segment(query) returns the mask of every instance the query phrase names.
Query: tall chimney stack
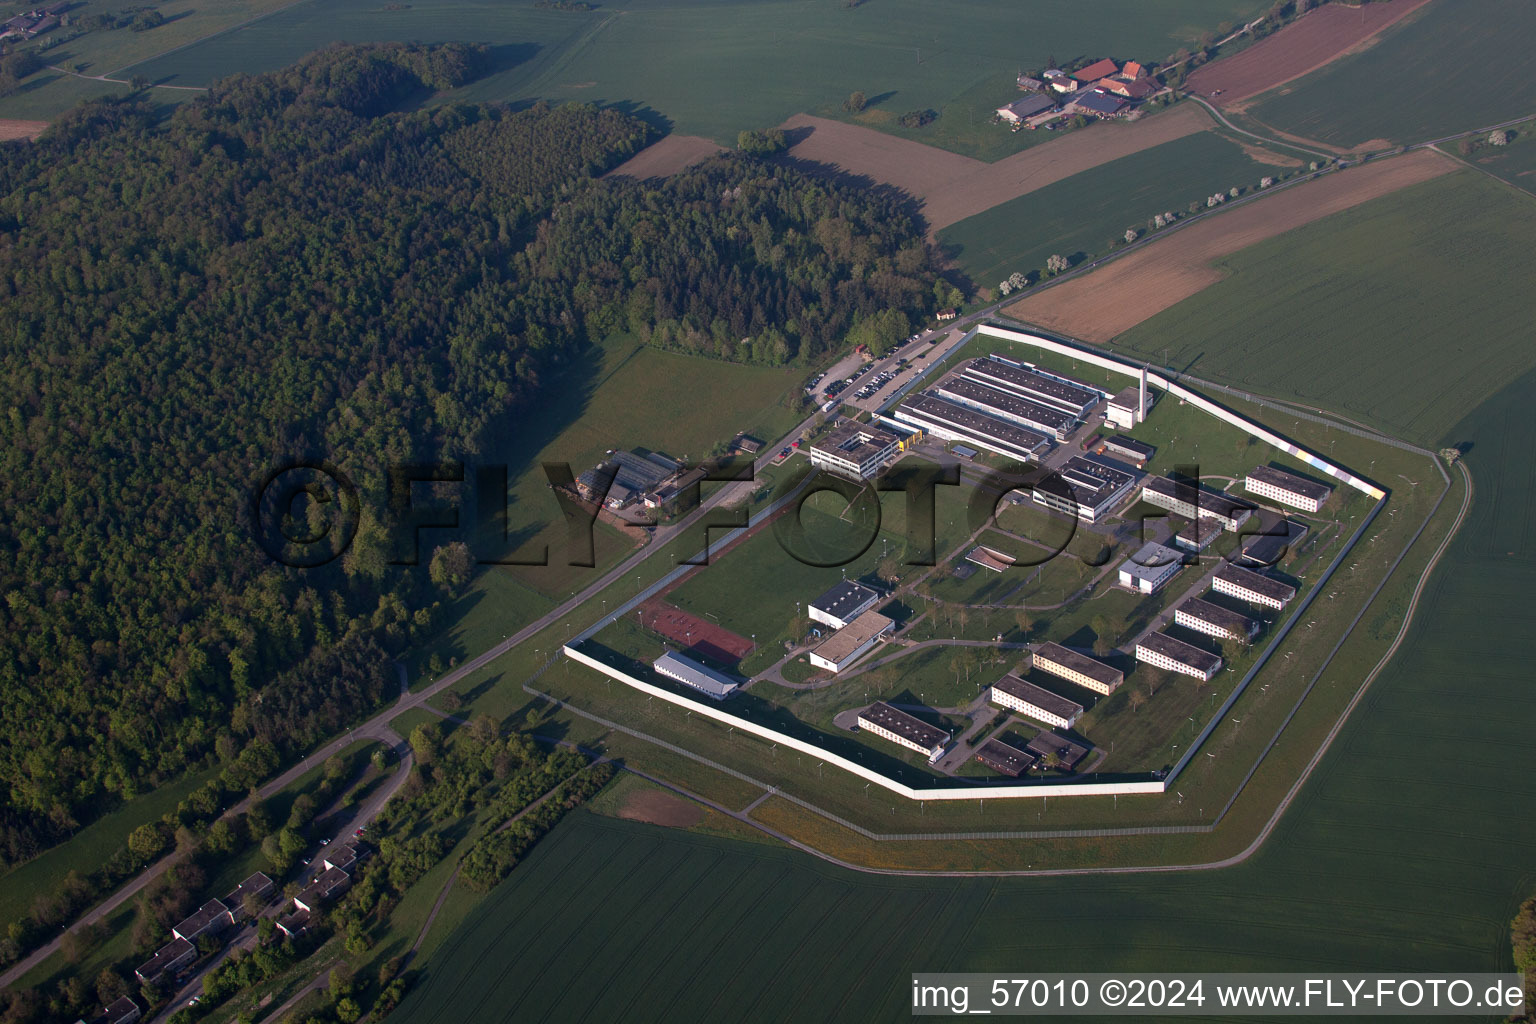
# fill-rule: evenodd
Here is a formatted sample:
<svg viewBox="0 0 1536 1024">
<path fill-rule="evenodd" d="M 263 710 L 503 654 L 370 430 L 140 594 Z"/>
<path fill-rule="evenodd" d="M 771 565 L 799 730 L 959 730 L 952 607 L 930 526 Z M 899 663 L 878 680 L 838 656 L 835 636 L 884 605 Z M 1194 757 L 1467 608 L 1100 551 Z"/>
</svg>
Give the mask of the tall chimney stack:
<svg viewBox="0 0 1536 1024">
<path fill-rule="evenodd" d="M 1147 411 L 1147 367 L 1143 365 L 1140 377 L 1139 402 L 1137 419 L 1139 423 L 1145 419 Z"/>
</svg>

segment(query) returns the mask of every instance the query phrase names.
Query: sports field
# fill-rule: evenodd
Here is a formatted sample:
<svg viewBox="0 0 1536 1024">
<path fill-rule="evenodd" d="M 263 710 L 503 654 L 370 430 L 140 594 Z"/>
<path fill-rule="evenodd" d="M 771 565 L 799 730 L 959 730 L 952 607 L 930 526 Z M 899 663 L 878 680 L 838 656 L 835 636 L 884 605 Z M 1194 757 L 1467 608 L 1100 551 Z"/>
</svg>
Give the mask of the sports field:
<svg viewBox="0 0 1536 1024">
<path fill-rule="evenodd" d="M 1116 345 L 1199 375 L 1275 393 L 1289 393 L 1428 445 L 1439 443 L 1456 421 L 1506 383 L 1536 366 L 1536 350 L 1530 343 L 1529 239 L 1536 233 L 1536 203 L 1483 176 L 1463 171 L 1418 184 L 1237 252 L 1216 264 L 1225 279 L 1121 335 Z"/>
<path fill-rule="evenodd" d="M 1536 81 L 1528 72 L 1529 39 L 1536 30 L 1536 6 L 1521 0 L 1437 0 L 1384 32 L 1373 45 L 1342 58 L 1312 74 L 1255 99 L 1246 109 L 1251 115 L 1273 128 L 1349 148 L 1377 138 L 1402 143 L 1426 140 L 1530 114 L 1536 107 Z"/>
<path fill-rule="evenodd" d="M 1013 272 L 1042 272 L 1049 255 L 1062 254 L 1079 261 L 1107 253 L 1129 227 L 1145 233 L 1147 220 L 1168 210 L 1183 213 L 1190 202 L 1202 203 L 1214 192 L 1225 192 L 1233 186 L 1254 190 L 1263 176 L 1278 174 L 1275 168 L 1255 162 L 1235 143 L 1211 131 L 1201 131 L 1075 174 L 954 224 L 940 232 L 939 241 L 977 286 L 993 289 Z"/>
<path fill-rule="evenodd" d="M 1232 209 L 1219 211 L 1195 223 L 1183 227 L 1102 268 L 1027 297 L 1007 307 L 1009 315 L 1090 341 L 1105 342 L 1223 279 L 1229 268 L 1221 259 L 1276 236 L 1405 187 L 1454 170 L 1456 165 L 1437 153 L 1417 152 L 1292 185 L 1283 191 Z M 1095 301 L 1105 294 L 1114 294 L 1116 302 Z"/>
<path fill-rule="evenodd" d="M 1183 0 L 1154 6 L 1131 0 L 1106 0 L 1089 10 L 1069 0 L 1045 0 L 1031 5 L 1028 18 L 1017 17 L 1013 5 L 997 1 L 937 6 L 916 0 L 886 0 L 853 8 L 791 0 L 643 0 L 587 12 L 564 12 L 478 0 L 424 0 L 382 7 L 376 0 L 305 0 L 268 18 L 123 71 L 186 85 L 203 85 L 223 74 L 273 69 L 331 41 L 483 41 L 497 45 L 505 69 L 454 94 L 454 99 L 508 101 L 541 98 L 617 103 L 653 113 L 678 131 L 733 145 L 738 131 L 775 125 L 794 114 L 837 104 L 859 89 L 897 111 L 943 107 L 983 78 L 1082 55 L 1100 54 L 1157 62 L 1218 24 L 1251 18 L 1266 6 L 1249 0 Z"/>
</svg>

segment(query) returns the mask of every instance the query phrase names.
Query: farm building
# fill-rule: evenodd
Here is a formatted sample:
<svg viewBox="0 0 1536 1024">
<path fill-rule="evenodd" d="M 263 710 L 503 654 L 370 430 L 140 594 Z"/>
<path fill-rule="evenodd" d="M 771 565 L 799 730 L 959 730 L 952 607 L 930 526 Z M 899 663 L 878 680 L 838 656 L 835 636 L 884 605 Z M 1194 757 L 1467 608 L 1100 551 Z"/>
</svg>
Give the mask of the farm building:
<svg viewBox="0 0 1536 1024">
<path fill-rule="evenodd" d="M 989 451 L 1027 461 L 1035 460 L 1050 447 L 1050 438 L 1046 435 L 950 401 L 924 394 L 904 402 L 893 414 L 899 423 L 923 430 L 943 440 L 966 442 Z"/>
<path fill-rule="evenodd" d="M 215 899 L 207 902 L 196 912 L 173 927 L 172 933 L 175 937 L 194 942 L 201 936 L 215 934 L 233 923 L 233 915 L 223 902 Z"/>
<path fill-rule="evenodd" d="M 1128 460 L 1140 469 L 1155 456 L 1155 447 L 1122 434 L 1114 434 L 1104 438 L 1102 445 L 1103 454 Z"/>
<path fill-rule="evenodd" d="M 1140 593 L 1149 595 L 1155 593 L 1168 583 L 1182 568 L 1184 556 L 1179 551 L 1154 542 L 1149 542 L 1126 559 L 1118 568 L 1118 580 L 1121 585 Z"/>
<path fill-rule="evenodd" d="M 1153 477 L 1146 480 L 1141 497 L 1148 503 L 1175 513 L 1188 519 L 1206 518 L 1218 521 L 1226 531 L 1237 531 L 1255 510 L 1253 505 L 1223 493 L 1207 490 L 1193 481 L 1163 477 Z"/>
<path fill-rule="evenodd" d="M 1099 393 L 1038 372 L 1028 368 L 1011 364 L 992 358 L 978 358 L 970 362 L 963 371 L 965 376 L 994 389 L 1004 391 L 1036 403 L 1061 410 L 1079 419 L 1085 417 L 1099 401 Z"/>
<path fill-rule="evenodd" d="M 237 920 L 244 915 L 244 905 L 248 895 L 263 900 L 269 899 L 275 889 L 275 883 L 264 873 L 256 872 L 248 877 L 224 898 L 224 903 Z"/>
<path fill-rule="evenodd" d="M 319 907 L 342 893 L 351 885 L 352 879 L 350 874 L 342 869 L 333 867 L 326 870 L 313 880 L 306 888 L 293 898 L 294 905 L 297 909 L 314 913 Z"/>
<path fill-rule="evenodd" d="M 1259 631 L 1259 622 L 1223 607 L 1201 599 L 1192 597 L 1181 603 L 1175 611 L 1174 620 L 1176 624 L 1214 637 L 1235 639 L 1246 643 L 1252 640 Z"/>
<path fill-rule="evenodd" d="M 852 664 L 893 628 L 893 620 L 874 611 L 865 611 L 846 626 L 832 635 L 811 651 L 809 659 L 813 665 L 837 673 Z"/>
<path fill-rule="evenodd" d="M 609 453 L 607 460 L 581 474 L 576 481 L 578 494 L 585 500 L 596 501 L 601 500 L 611 509 L 622 509 L 648 492 L 654 491 L 678 475 L 681 468 L 677 461 L 659 453 L 642 454 L 638 452 L 616 451 Z"/>
<path fill-rule="evenodd" d="M 879 474 L 902 450 L 903 440 L 895 434 L 871 425 L 849 422 L 838 427 L 826 438 L 813 444 L 809 451 L 809 459 L 814 466 L 854 480 L 870 479 Z"/>
<path fill-rule="evenodd" d="M 857 721 L 861 729 L 927 756 L 930 763 L 936 761 L 941 757 L 950 738 L 949 734 L 893 707 L 882 701 L 877 701 L 859 714 Z"/>
<path fill-rule="evenodd" d="M 1138 641 L 1135 652 L 1138 660 L 1159 668 L 1208 681 L 1222 668 L 1223 662 L 1220 657 L 1161 632 L 1149 632 Z"/>
<path fill-rule="evenodd" d="M 1033 91 L 1037 92 L 1045 89 L 1045 82 L 1041 79 L 1022 74 L 1018 75 L 1016 80 L 1018 88 L 1028 91 Z"/>
<path fill-rule="evenodd" d="M 1032 430 L 1043 432 L 1059 441 L 1064 441 L 1079 421 L 1072 414 L 1022 398 L 963 376 L 949 376 L 933 389 L 934 394 L 963 406 Z"/>
<path fill-rule="evenodd" d="M 1126 100 L 1137 101 L 1144 99 L 1156 91 L 1156 84 L 1146 79 L 1127 81 L 1120 78 L 1104 78 L 1095 83 L 1096 88 L 1110 92 Z"/>
<path fill-rule="evenodd" d="M 1148 77 L 1147 69 L 1143 65 L 1136 61 L 1127 61 L 1120 71 L 1119 77 L 1124 80 L 1131 81 L 1136 81 Z"/>
<path fill-rule="evenodd" d="M 1106 118 L 1118 115 L 1127 105 L 1126 99 L 1097 87 L 1079 90 L 1066 108 L 1069 113 L 1076 113 L 1099 118 Z"/>
<path fill-rule="evenodd" d="M 743 432 L 736 434 L 731 443 L 731 450 L 747 454 L 756 454 L 761 451 L 764 443 L 760 440 Z"/>
<path fill-rule="evenodd" d="M 98 1024 L 133 1024 L 141 1018 L 142 1012 L 137 1003 L 129 996 L 124 995 L 104 1008 L 102 1015 L 98 1019 Z"/>
<path fill-rule="evenodd" d="M 988 739 L 977 748 L 975 760 L 1001 774 L 1016 778 L 1022 776 L 1039 759 L 1034 755 L 996 739 Z"/>
<path fill-rule="evenodd" d="M 1245 480 L 1245 488 L 1248 492 L 1310 512 L 1318 512 L 1332 493 L 1331 487 L 1270 466 L 1258 466 L 1249 472 Z"/>
<path fill-rule="evenodd" d="M 137 968 L 135 974 L 144 984 L 154 985 L 168 973 L 173 972 L 193 961 L 197 955 L 196 947 L 188 940 L 178 937 L 160 948 L 151 959 Z"/>
<path fill-rule="evenodd" d="M 1073 77 L 1081 83 L 1089 83 L 1105 77 L 1118 74 L 1120 69 L 1113 60 L 1108 58 L 1102 58 L 1073 73 Z"/>
<path fill-rule="evenodd" d="M 1054 732 L 1041 732 L 1026 744 L 1027 750 L 1038 755 L 1042 762 L 1048 766 L 1053 757 L 1062 768 L 1073 769 L 1087 754 L 1089 749 Z"/>
<path fill-rule="evenodd" d="M 1295 588 L 1259 573 L 1230 564 L 1220 566 L 1213 577 L 1212 587 L 1215 591 L 1243 600 L 1249 603 L 1280 610 L 1297 595 Z"/>
<path fill-rule="evenodd" d="M 1017 124 L 1034 115 L 1055 109 L 1054 103 L 1045 95 L 1035 93 L 998 108 L 995 114 L 1005 122 Z"/>
<path fill-rule="evenodd" d="M 1109 695 L 1123 683 L 1124 676 L 1122 672 L 1101 661 L 1048 641 L 1038 646 L 1033 653 L 1032 666 L 1041 671 L 1061 678 L 1103 695 Z"/>
<path fill-rule="evenodd" d="M 1133 473 L 1079 456 L 1072 456 L 1052 474 L 1045 477 L 1033 486 L 1031 493 L 1035 502 L 1092 523 L 1116 507 L 1132 490 L 1137 476 Z"/>
<path fill-rule="evenodd" d="M 1017 712 L 1035 720 L 1054 727 L 1070 728 L 1085 710 L 1081 705 L 1025 680 L 1009 672 L 992 684 L 988 696 L 990 702 Z"/>
<path fill-rule="evenodd" d="M 652 667 L 661 676 L 679 682 L 716 700 L 722 700 L 732 695 L 740 685 L 738 681 L 675 652 L 667 651 L 653 662 Z"/>
<path fill-rule="evenodd" d="M 809 618 L 837 629 L 843 628 L 880 600 L 880 593 L 873 588 L 852 580 L 843 580 L 809 603 L 807 607 Z"/>
<path fill-rule="evenodd" d="M 1172 537 L 1175 546 L 1191 552 L 1202 552 L 1223 532 L 1221 527 L 1217 522 L 1207 519 L 1190 520 L 1179 516 L 1170 517 L 1174 531 Z"/>
</svg>

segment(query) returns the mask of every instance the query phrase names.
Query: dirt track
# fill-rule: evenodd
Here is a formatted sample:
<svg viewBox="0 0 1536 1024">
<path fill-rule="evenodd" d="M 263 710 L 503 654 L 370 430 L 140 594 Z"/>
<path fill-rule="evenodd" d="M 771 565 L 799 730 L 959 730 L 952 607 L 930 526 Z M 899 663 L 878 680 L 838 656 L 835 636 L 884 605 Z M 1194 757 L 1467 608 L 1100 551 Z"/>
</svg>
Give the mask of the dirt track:
<svg viewBox="0 0 1536 1024">
<path fill-rule="evenodd" d="M 646 789 L 629 794 L 617 813 L 621 818 L 677 828 L 688 828 L 698 823 L 703 818 L 703 811 L 700 807 L 672 794 L 652 789 Z"/>
<path fill-rule="evenodd" d="M 1391 0 L 1364 4 L 1360 9 L 1333 3 L 1317 8 L 1279 31 L 1231 57 L 1219 59 L 1194 71 L 1187 80 L 1188 90 L 1227 107 L 1240 109 L 1241 101 L 1314 71 L 1338 58 L 1367 45 L 1376 34 L 1430 1 L 1426 0 Z"/>
<path fill-rule="evenodd" d="M 1110 161 L 1212 127 L 1209 115 L 1191 103 L 1130 123 L 1106 123 L 1075 131 L 991 164 L 892 136 L 876 130 L 803 114 L 792 117 L 782 125 L 786 130 L 810 128 L 809 134 L 789 150 L 797 158 L 827 164 L 900 187 L 919 199 L 931 233 L 1006 201 Z"/>
<path fill-rule="evenodd" d="M 43 121 L 7 119 L 0 119 L 0 142 L 21 139 L 30 139 L 35 138 L 39 135 L 49 126 L 49 122 Z"/>
<path fill-rule="evenodd" d="M 669 135 L 648 146 L 605 176 L 624 176 L 640 179 L 669 176 L 722 151 L 722 147 L 707 138 L 684 135 Z"/>
<path fill-rule="evenodd" d="M 1400 157 L 1377 161 L 1320 178 L 1201 221 L 1099 269 L 1014 304 L 1005 310 L 1010 316 L 1101 344 L 1221 279 L 1222 273 L 1211 264 L 1217 259 L 1313 221 L 1399 189 L 1455 170 L 1459 165 L 1449 157 L 1426 149 Z"/>
</svg>

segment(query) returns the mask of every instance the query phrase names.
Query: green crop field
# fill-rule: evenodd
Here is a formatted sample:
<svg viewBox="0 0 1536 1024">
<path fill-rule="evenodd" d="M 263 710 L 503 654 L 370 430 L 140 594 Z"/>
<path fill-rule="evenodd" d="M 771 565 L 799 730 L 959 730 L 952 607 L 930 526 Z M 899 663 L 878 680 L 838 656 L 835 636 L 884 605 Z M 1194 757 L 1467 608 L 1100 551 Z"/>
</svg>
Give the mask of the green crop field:
<svg viewBox="0 0 1536 1024">
<path fill-rule="evenodd" d="M 1042 272 L 1049 255 L 1060 254 L 1078 261 L 1107 253 L 1129 227 L 1143 234 L 1149 219 L 1168 210 L 1183 213 L 1188 205 L 1236 186 L 1250 191 L 1264 175 L 1277 176 L 1285 169 L 1255 162 L 1237 145 L 1211 130 L 1180 138 L 1102 165 L 1011 200 L 940 231 L 939 240 L 977 286 L 993 289 L 1013 272 Z"/>
<path fill-rule="evenodd" d="M 1480 175 L 1463 171 L 1408 188 L 1245 249 L 1217 263 L 1229 277 L 1135 327 L 1117 339 L 1117 346 L 1180 369 L 1228 384 L 1297 397 L 1420 442 L 1432 444 L 1497 388 L 1536 365 L 1536 350 L 1530 343 L 1529 239 L 1536 233 L 1536 203 Z"/>
<path fill-rule="evenodd" d="M 977 136 L 973 109 L 987 110 L 1018 95 L 1008 78 L 1023 69 L 1105 54 L 1157 62 L 1216 26 L 1250 19 L 1267 6 L 1250 0 L 1183 0 L 1154 6 L 1131 0 L 1107 0 L 1087 10 L 1069 0 L 1041 0 L 1022 18 L 1011 3 L 981 0 L 938 6 L 914 0 L 890 0 L 856 7 L 799 0 L 641 0 L 586 12 L 564 12 L 478 0 L 415 0 L 408 4 L 384 4 L 376 0 L 302 0 L 269 16 L 224 32 L 228 21 L 196 14 L 144 35 L 149 40 L 175 26 L 179 35 L 204 25 L 204 40 L 121 69 L 118 78 L 141 74 L 159 83 L 200 86 L 226 74 L 274 69 L 328 43 L 393 40 L 486 42 L 496 46 L 502 70 L 451 97 L 470 101 L 577 100 L 624 104 L 653 113 L 679 130 L 733 144 L 738 130 L 775 124 L 800 111 L 834 110 L 855 89 L 876 100 L 875 109 L 896 114 L 925 107 L 944 112 L 939 121 L 913 136 L 991 160 L 1028 142 L 1003 130 Z M 994 102 L 974 92 L 993 81 L 1004 89 Z M 90 59 L 104 66 L 112 61 L 93 52 Z M 91 36 L 71 44 L 83 50 Z"/>
<path fill-rule="evenodd" d="M 1455 4 L 1433 3 L 1383 33 L 1375 44 L 1259 98 L 1248 113 L 1270 126 L 1346 148 L 1379 138 L 1405 144 L 1439 137 L 1531 114 L 1536 107 L 1536 80 L 1527 73 L 1528 41 L 1536 28 L 1536 7 L 1521 0 L 1456 0 Z"/>
</svg>

